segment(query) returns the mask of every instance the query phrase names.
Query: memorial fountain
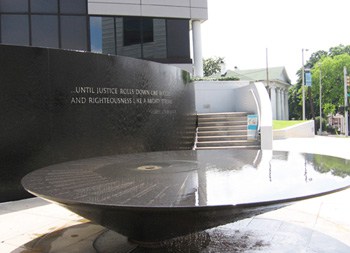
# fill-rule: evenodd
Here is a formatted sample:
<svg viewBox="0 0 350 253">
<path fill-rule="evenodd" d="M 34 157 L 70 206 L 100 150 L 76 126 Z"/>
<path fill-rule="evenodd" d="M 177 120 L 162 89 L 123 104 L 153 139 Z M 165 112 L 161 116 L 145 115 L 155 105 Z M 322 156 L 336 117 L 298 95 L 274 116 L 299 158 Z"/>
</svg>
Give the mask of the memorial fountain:
<svg viewBox="0 0 350 253">
<path fill-rule="evenodd" d="M 188 251 L 188 245 L 192 245 L 190 252 L 204 252 L 212 247 L 210 242 L 222 238 L 223 232 L 211 232 L 221 226 L 286 206 L 297 201 L 343 190 L 349 187 L 348 161 L 340 158 L 331 164 L 325 163 L 327 157 L 314 154 L 304 154 L 266 150 L 221 150 L 193 151 L 196 123 L 194 88 L 188 73 L 177 68 L 161 64 L 123 57 L 53 49 L 0 45 L 0 78 L 1 88 L 0 111 L 4 118 L 1 138 L 3 167 L 0 179 L 2 189 L 0 197 L 3 202 L 30 196 L 25 191 L 60 205 L 110 230 L 95 240 L 95 245 L 108 248 L 108 238 L 123 238 L 123 245 L 127 245 L 128 251 L 141 252 L 150 247 L 155 252 L 175 252 Z M 99 252 L 111 252 L 121 244 Z M 259 241 L 257 245 L 266 245 Z"/>
<path fill-rule="evenodd" d="M 205 151 L 169 151 L 142 153 L 100 157 L 57 164 L 33 172 L 23 178 L 22 183 L 26 190 L 37 196 L 56 203 L 88 219 L 128 238 L 129 242 L 137 245 L 137 252 L 145 248 L 178 247 L 188 247 L 187 239 L 198 246 L 198 252 L 209 244 L 210 236 L 206 236 L 205 230 L 227 224 L 280 208 L 298 201 L 340 191 L 350 187 L 350 176 L 341 170 L 349 164 L 347 160 L 339 158 L 335 167 L 318 162 L 319 157 L 327 160 L 327 156 L 300 153 L 253 150 L 207 150 Z"/>
</svg>

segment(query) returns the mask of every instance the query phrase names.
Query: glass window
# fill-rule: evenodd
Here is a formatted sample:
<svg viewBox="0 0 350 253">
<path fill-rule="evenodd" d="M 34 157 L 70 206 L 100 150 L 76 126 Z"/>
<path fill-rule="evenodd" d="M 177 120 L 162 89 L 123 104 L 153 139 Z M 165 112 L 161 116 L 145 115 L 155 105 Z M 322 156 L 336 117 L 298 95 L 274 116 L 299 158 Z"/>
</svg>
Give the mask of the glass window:
<svg viewBox="0 0 350 253">
<path fill-rule="evenodd" d="M 0 12 L 4 12 L 8 13 L 12 12 L 23 13 L 28 12 L 28 0 L 0 0 Z"/>
<path fill-rule="evenodd" d="M 110 17 L 91 17 L 90 20 L 90 33 L 91 51 L 93 52 L 109 54 L 115 54 L 116 41 L 115 36 L 115 31 L 114 18 Z"/>
<path fill-rule="evenodd" d="M 142 37 L 143 35 L 142 42 L 145 43 L 152 42 L 154 41 L 153 24 L 153 19 L 151 18 L 143 18 L 142 21 Z"/>
<path fill-rule="evenodd" d="M 115 22 L 116 46 L 117 50 L 116 54 L 119 55 L 131 57 L 136 58 L 142 58 L 142 46 L 139 38 L 137 44 L 125 44 L 125 33 L 124 24 L 125 18 L 119 17 L 115 18 Z M 138 38 L 140 37 L 139 35 Z"/>
<path fill-rule="evenodd" d="M 153 27 L 154 33 L 152 37 L 152 41 L 148 41 L 145 39 L 147 42 L 143 43 L 142 48 L 143 46 L 143 57 L 141 58 L 152 59 L 163 59 L 167 58 L 167 40 L 166 35 L 167 37 L 166 20 L 164 19 L 153 19 Z"/>
<path fill-rule="evenodd" d="M 177 58 L 179 59 L 190 60 L 190 49 L 189 26 L 189 21 L 187 20 L 173 19 L 168 19 L 167 22 L 167 44 L 168 58 Z"/>
<path fill-rule="evenodd" d="M 125 16 L 123 26 L 124 24 L 124 44 L 125 46 L 130 45 L 151 42 L 153 42 L 153 19 L 151 18 L 146 18 L 130 17 L 126 17 Z"/>
<path fill-rule="evenodd" d="M 151 18 L 145 18 L 129 17 L 125 17 L 124 20 L 124 46 L 150 42 L 153 42 L 153 19 Z"/>
<path fill-rule="evenodd" d="M 58 4 L 57 0 L 31 0 L 31 12 L 34 13 L 57 13 L 58 11 Z"/>
<path fill-rule="evenodd" d="M 85 14 L 87 13 L 87 9 L 86 4 L 87 0 L 60 0 L 60 12 L 63 14 Z"/>
<path fill-rule="evenodd" d="M 117 43 L 116 39 L 115 22 L 115 18 L 103 17 L 101 22 L 102 34 L 102 53 L 109 54 L 116 54 L 116 47 Z"/>
<path fill-rule="evenodd" d="M 58 48 L 59 46 L 58 29 L 58 17 L 54 15 L 32 15 L 31 17 L 32 31 L 32 46 L 49 47 Z"/>
<path fill-rule="evenodd" d="M 125 17 L 123 21 L 124 35 L 124 46 L 136 44 L 140 44 L 141 42 L 141 18 L 133 17 Z"/>
<path fill-rule="evenodd" d="M 87 50 L 87 24 L 86 17 L 84 16 L 61 16 L 61 47 L 65 49 L 86 50 Z"/>
<path fill-rule="evenodd" d="M 29 45 L 29 26 L 28 15 L 1 15 L 1 37 L 2 41 L 1 42 L 5 44 L 20 45 L 25 45 L 25 46 Z"/>
<path fill-rule="evenodd" d="M 102 53 L 102 17 L 90 17 L 90 35 L 91 51 L 94 52 L 98 53 Z"/>
</svg>

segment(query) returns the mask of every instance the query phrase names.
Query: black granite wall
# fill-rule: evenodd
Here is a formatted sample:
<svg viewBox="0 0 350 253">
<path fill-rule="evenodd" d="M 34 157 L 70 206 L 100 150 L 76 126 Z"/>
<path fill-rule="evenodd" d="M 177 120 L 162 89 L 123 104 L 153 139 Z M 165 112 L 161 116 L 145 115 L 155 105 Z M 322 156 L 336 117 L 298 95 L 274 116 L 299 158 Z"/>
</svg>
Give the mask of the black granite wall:
<svg viewBox="0 0 350 253">
<path fill-rule="evenodd" d="M 167 150 L 189 149 L 193 146 L 195 130 L 194 88 L 187 73 L 174 67 L 125 57 L 49 49 L 0 45 L 0 113 L 1 117 L 0 146 L 1 167 L 0 172 L 0 201 L 14 200 L 28 196 L 20 185 L 20 179 L 29 172 L 50 164 L 83 158 L 122 153 Z"/>
</svg>

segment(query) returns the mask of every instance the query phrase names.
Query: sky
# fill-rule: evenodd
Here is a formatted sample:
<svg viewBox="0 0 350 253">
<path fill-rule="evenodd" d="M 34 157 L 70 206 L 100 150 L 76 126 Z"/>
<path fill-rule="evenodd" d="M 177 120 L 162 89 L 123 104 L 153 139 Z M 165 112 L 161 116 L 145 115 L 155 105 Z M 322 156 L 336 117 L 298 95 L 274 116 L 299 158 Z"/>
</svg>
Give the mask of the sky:
<svg viewBox="0 0 350 253">
<path fill-rule="evenodd" d="M 330 47 L 338 46 L 339 44 L 350 45 L 350 0 L 208 0 L 208 20 L 202 24 L 202 43 L 203 57 L 207 58 L 217 56 L 225 58 L 227 69 L 232 69 L 236 66 L 240 69 L 266 68 L 267 62 L 269 67 L 285 66 L 292 83 L 296 82 L 296 71 L 302 67 L 302 49 L 309 49 L 304 51 L 305 63 L 313 52 L 320 50 L 328 51 Z"/>
</svg>

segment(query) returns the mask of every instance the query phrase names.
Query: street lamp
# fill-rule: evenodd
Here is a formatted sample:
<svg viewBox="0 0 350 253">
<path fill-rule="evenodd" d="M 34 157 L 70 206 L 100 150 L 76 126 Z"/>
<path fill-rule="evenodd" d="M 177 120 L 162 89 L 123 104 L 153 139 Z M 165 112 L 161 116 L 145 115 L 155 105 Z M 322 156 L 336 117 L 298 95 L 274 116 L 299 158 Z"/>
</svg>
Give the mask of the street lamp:
<svg viewBox="0 0 350 253">
<path fill-rule="evenodd" d="M 319 63 L 319 72 L 320 70 L 319 79 L 319 86 L 320 84 L 319 91 L 319 106 L 320 108 L 319 107 L 320 113 L 320 122 L 319 135 L 322 135 L 322 81 L 321 83 L 322 78 L 321 67 L 321 63 Z"/>
<path fill-rule="evenodd" d="M 305 82 L 305 75 L 304 58 L 304 50 L 307 51 L 308 51 L 308 49 L 304 49 L 303 47 L 302 52 L 302 119 L 305 120 L 305 88 L 304 90 Z"/>
</svg>

